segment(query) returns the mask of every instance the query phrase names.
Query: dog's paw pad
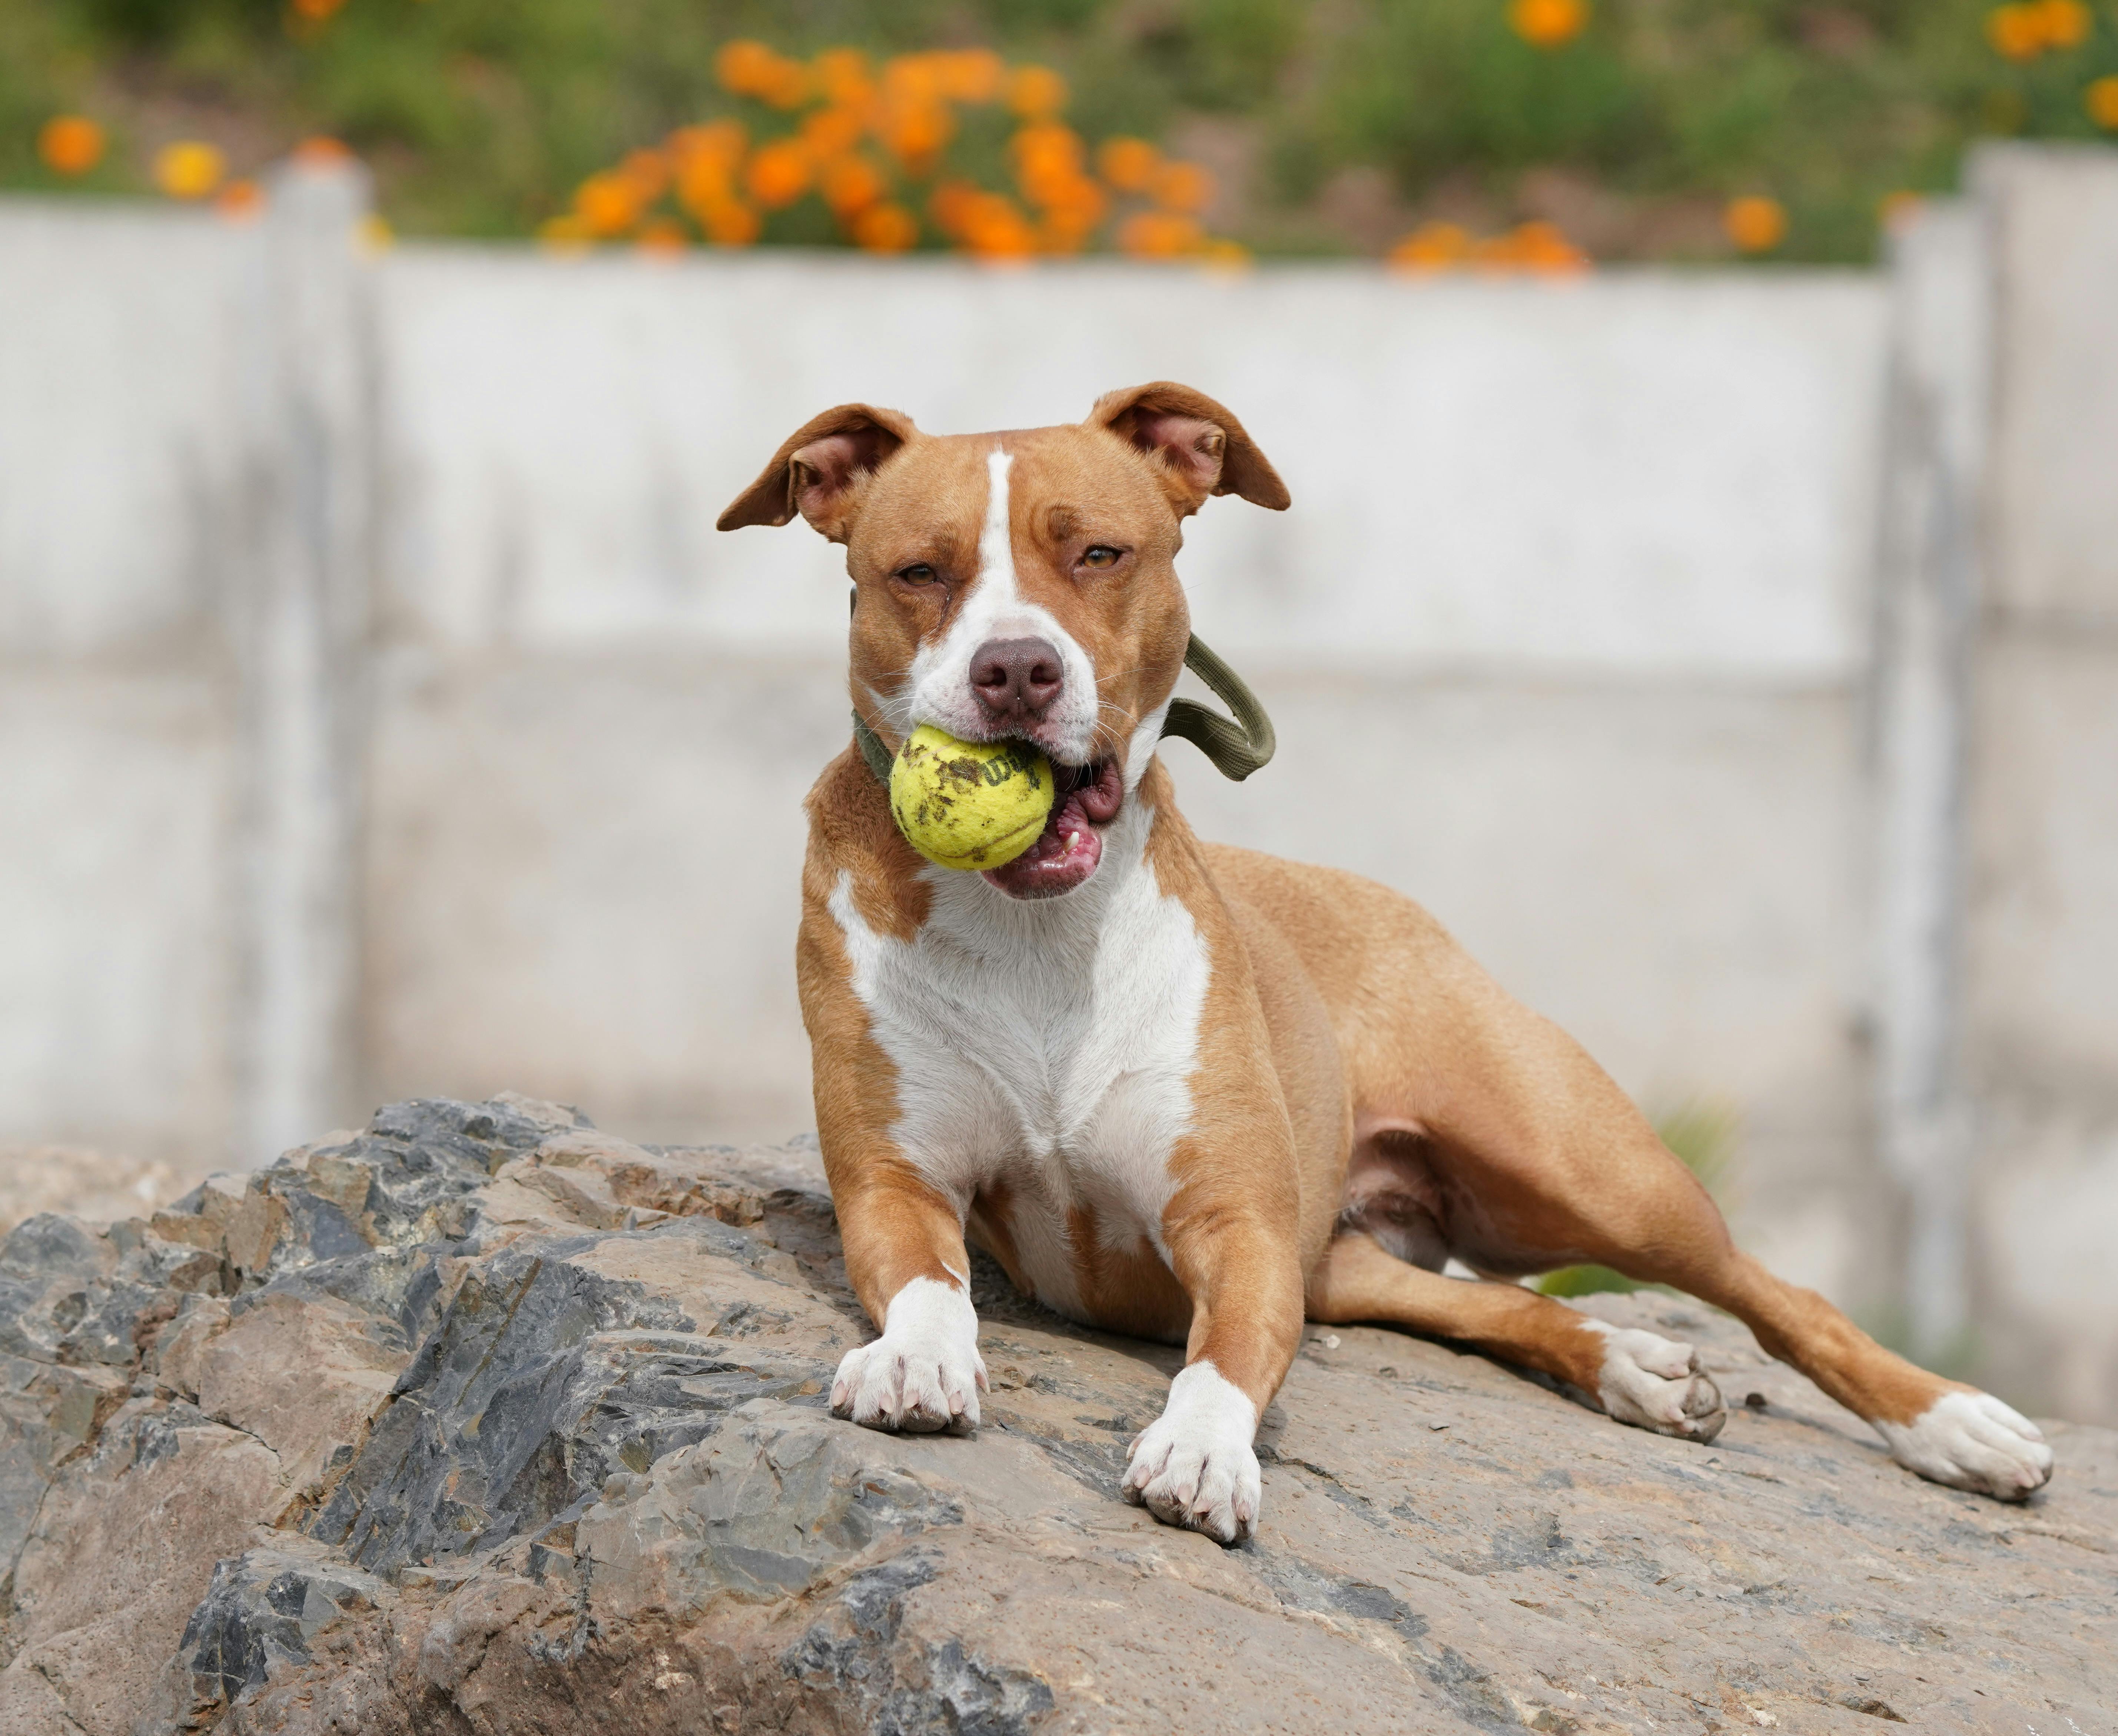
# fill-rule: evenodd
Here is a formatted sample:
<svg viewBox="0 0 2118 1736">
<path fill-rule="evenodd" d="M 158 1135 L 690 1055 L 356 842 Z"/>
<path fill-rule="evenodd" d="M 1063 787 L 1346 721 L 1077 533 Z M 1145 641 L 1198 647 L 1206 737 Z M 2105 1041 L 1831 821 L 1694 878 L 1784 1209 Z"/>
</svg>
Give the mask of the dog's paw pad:
<svg viewBox="0 0 2118 1736">
<path fill-rule="evenodd" d="M 934 1281 L 916 1278 L 891 1303 L 882 1337 L 846 1353 L 834 1378 L 830 1393 L 831 1413 L 864 1426 L 891 1431 L 969 1433 L 980 1423 L 978 1393 L 987 1387 L 987 1372 L 976 1346 L 976 1316 L 967 1297 Z"/>
<path fill-rule="evenodd" d="M 1261 1506 L 1261 1476 L 1253 1446 L 1256 1412 L 1249 1398 L 1205 1362 L 1184 1369 L 1173 1383 L 1165 1413 L 1136 1438 L 1121 1489 L 1126 1498 L 1170 1524 L 1198 1531 L 1223 1544 L 1233 1544 L 1252 1534 Z"/>
<path fill-rule="evenodd" d="M 1876 1424 L 1896 1460 L 1925 1478 L 1951 1486 L 2009 1500 L 2024 1499 L 2051 1479 L 2054 1456 L 2037 1426 L 1993 1396 L 1971 1389 L 1948 1392 L 1910 1424 Z"/>
<path fill-rule="evenodd" d="M 1693 1346 L 1639 1329 L 1613 1327 L 1602 1322 L 1593 1323 L 1603 1338 L 1603 1358 L 1596 1391 L 1606 1412 L 1616 1420 L 1701 1443 L 1713 1440 L 1727 1420 L 1727 1408 L 1717 1385 L 1702 1368 Z"/>
</svg>

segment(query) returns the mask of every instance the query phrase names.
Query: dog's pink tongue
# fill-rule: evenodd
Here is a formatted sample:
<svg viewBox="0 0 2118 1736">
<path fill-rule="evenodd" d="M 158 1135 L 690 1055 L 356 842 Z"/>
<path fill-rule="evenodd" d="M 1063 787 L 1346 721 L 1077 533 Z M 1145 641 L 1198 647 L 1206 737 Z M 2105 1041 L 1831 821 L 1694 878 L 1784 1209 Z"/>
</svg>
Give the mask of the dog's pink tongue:
<svg viewBox="0 0 2118 1736">
<path fill-rule="evenodd" d="M 1099 863 L 1103 838 L 1094 829 L 1114 817 L 1123 801 L 1122 778 L 1114 764 L 1106 764 L 1093 783 L 1069 792 L 1055 806 L 1038 839 L 1020 856 L 1002 867 L 983 871 L 987 882 L 1017 898 L 1048 897 L 1070 891 L 1086 880 Z"/>
</svg>

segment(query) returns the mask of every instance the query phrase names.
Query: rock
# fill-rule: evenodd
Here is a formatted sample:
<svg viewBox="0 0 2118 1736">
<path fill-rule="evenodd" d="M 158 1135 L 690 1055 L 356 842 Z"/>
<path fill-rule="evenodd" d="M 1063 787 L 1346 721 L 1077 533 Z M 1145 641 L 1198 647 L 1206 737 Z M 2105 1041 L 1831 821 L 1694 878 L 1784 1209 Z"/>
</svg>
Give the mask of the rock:
<svg viewBox="0 0 2118 1736">
<path fill-rule="evenodd" d="M 1127 1440 L 1158 1413 L 1177 1351 L 1072 1328 L 975 1272 L 992 1388 L 978 1436 L 885 1437 L 831 1419 L 825 1396 L 838 1358 L 870 1332 L 848 1288 L 813 1145 L 765 1152 L 634 1147 L 555 1106 L 515 1098 L 395 1106 L 251 1176 L 215 1178 L 160 1213 L 95 1230 L 46 1215 L 0 1243 L 0 1732 L 526 1732 L 1211 1730 L 1871 1731 L 1890 1721 L 1952 1731 L 2102 1729 L 2118 1697 L 2118 1436 L 2050 1424 L 2060 1466 L 2051 1489 L 2019 1509 L 1924 1484 L 1887 1461 L 1871 1433 L 1719 1315 L 1664 1295 L 1586 1298 L 1583 1308 L 1697 1341 L 1732 1403 L 1727 1430 L 1708 1449 L 1623 1428 L 1489 1360 L 1380 1329 L 1315 1331 L 1260 1434 L 1267 1504 L 1258 1540 L 1235 1551 L 1163 1526 L 1117 1497 Z"/>
<path fill-rule="evenodd" d="M 0 1729 L 55 1696 L 67 1721 L 44 1727 L 120 1736 L 132 1731 L 220 1558 L 241 1552 L 262 1531 L 258 1520 L 274 1506 L 278 1467 L 271 1452 L 246 1434 L 209 1421 L 192 1407 L 136 1401 L 113 1415 L 91 1455 L 71 1461 L 53 1480 L 13 1566 L 8 1637 L 13 1656 L 0 1678 Z"/>
</svg>

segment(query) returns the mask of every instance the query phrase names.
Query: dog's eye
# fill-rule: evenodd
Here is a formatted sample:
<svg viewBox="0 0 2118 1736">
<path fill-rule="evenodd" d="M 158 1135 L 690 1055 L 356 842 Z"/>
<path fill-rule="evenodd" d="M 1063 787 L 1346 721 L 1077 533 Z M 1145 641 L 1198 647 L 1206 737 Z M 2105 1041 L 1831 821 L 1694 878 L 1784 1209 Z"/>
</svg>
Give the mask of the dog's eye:
<svg viewBox="0 0 2118 1736">
<path fill-rule="evenodd" d="M 1108 545 L 1093 545 L 1086 550 L 1081 558 L 1081 564 L 1093 569 L 1107 569 L 1116 565 L 1121 557 L 1121 551 Z"/>
<path fill-rule="evenodd" d="M 931 565 L 925 563 L 914 563 L 898 570 L 895 575 L 899 580 L 913 585 L 925 585 L 934 582 L 937 575 Z"/>
</svg>

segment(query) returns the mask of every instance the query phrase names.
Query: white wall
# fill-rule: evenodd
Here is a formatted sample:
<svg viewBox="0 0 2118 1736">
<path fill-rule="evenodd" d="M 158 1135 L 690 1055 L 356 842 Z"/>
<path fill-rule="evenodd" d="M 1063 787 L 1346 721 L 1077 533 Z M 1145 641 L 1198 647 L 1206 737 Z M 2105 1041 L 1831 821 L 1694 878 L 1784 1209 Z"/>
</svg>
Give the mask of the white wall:
<svg viewBox="0 0 2118 1736">
<path fill-rule="evenodd" d="M 401 629 L 450 644 L 585 645 L 639 640 L 836 650 L 844 623 L 837 557 L 813 537 L 716 534 L 712 520 L 791 429 L 832 403 L 858 399 L 899 408 L 936 432 L 1078 420 L 1102 390 L 1157 377 L 1182 378 L 1226 402 L 1283 471 L 1296 504 L 1284 516 L 1219 502 L 1195 522 L 1184 565 L 1204 632 L 1287 664 L 1459 664 L 1847 680 L 1861 663 L 1872 544 L 1885 307 L 1876 280 L 1854 274 L 1618 275 L 1557 283 L 1408 281 L 1359 265 L 1269 267 L 1233 276 L 1107 263 L 997 270 L 956 262 L 775 256 L 659 264 L 622 258 L 558 264 L 502 249 L 404 249 L 381 276 L 387 440 L 401 510 L 392 527 L 388 579 Z"/>
<path fill-rule="evenodd" d="M 234 1106 L 229 849 L 234 796 L 234 718 L 220 589 L 244 464 L 237 366 L 255 258 L 244 238 L 195 216 L 9 200 L 0 220 L 0 1139 L 99 1139 L 143 1156 L 193 1152 L 224 1138 Z"/>
<path fill-rule="evenodd" d="M 1975 1212 L 1990 1231 L 1978 1239 L 1979 1327 L 1992 1361 L 2043 1369 L 2053 1403 L 2078 1415 L 2118 1413 L 2118 1295 L 2108 1281 L 2108 1248 L 2118 1217 L 2118 151 L 1995 149 L 1979 165 L 1979 192 L 1991 215 L 1999 323 L 1987 589 L 1974 658 L 1963 1065 L 1977 1102 Z"/>
</svg>

